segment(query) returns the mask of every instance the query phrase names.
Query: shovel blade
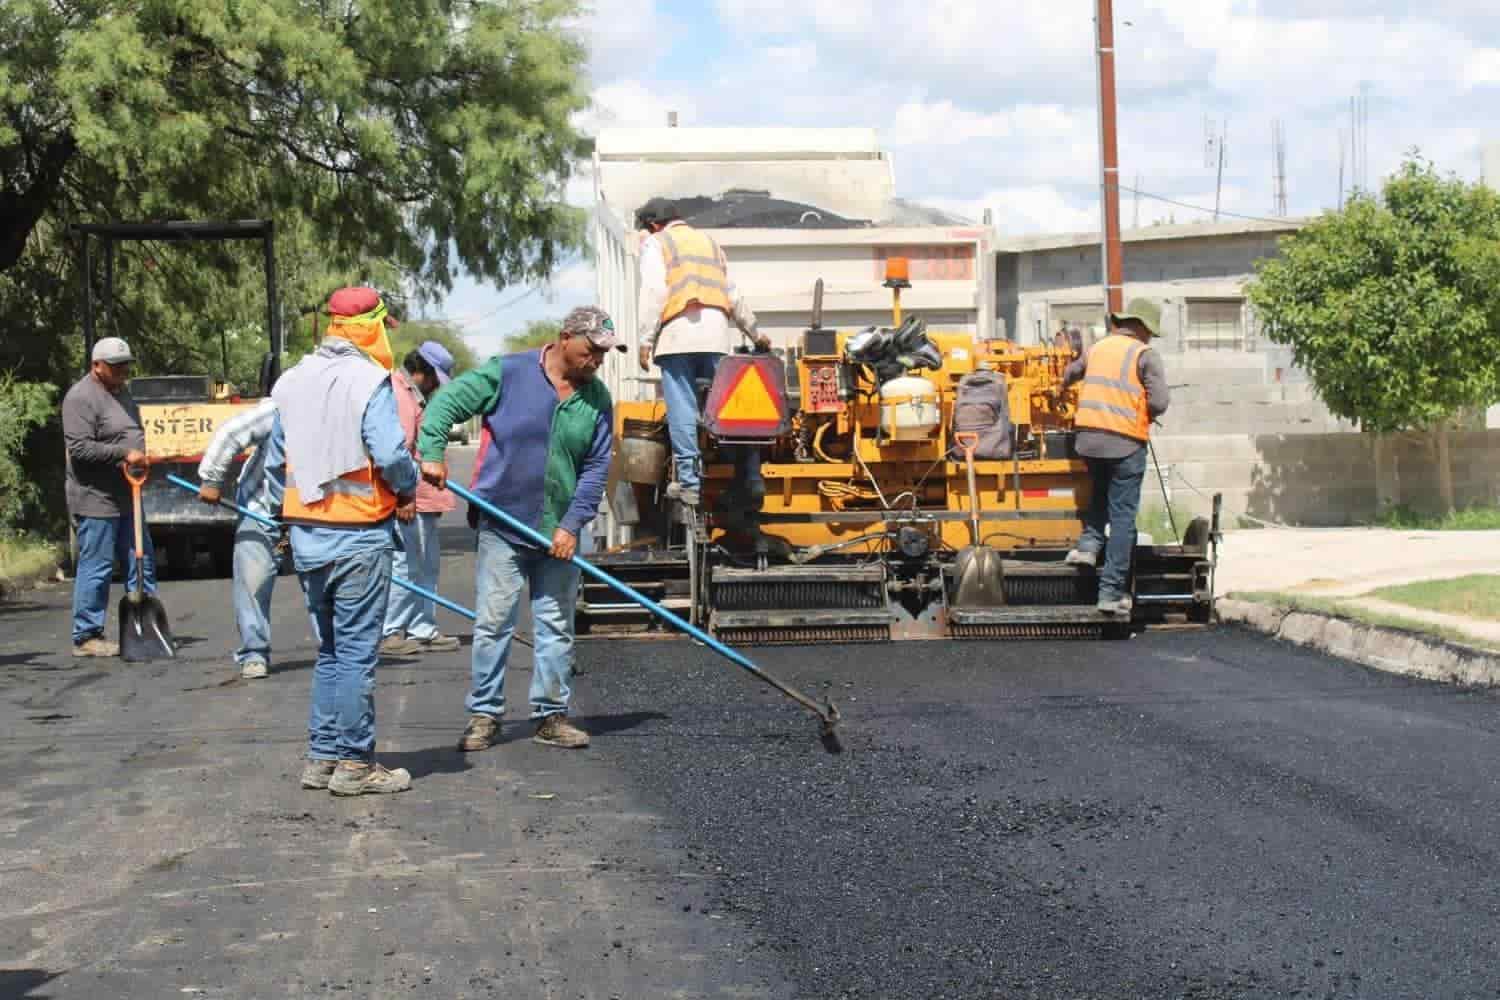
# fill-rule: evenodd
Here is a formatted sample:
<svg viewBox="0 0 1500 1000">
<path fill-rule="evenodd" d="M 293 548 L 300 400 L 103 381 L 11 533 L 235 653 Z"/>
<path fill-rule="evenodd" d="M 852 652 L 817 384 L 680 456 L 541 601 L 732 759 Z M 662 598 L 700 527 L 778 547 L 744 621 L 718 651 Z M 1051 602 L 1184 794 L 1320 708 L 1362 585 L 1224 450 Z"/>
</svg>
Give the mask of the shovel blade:
<svg viewBox="0 0 1500 1000">
<path fill-rule="evenodd" d="M 955 566 L 955 604 L 964 607 L 1000 607 L 1006 604 L 1003 579 L 1003 562 L 1000 553 L 986 546 L 971 546 L 960 551 Z"/>
<path fill-rule="evenodd" d="M 140 596 L 128 595 L 119 602 L 118 618 L 120 623 L 119 646 L 121 659 L 127 662 L 142 662 L 176 658 L 175 644 L 164 606 L 155 596 Z"/>
</svg>

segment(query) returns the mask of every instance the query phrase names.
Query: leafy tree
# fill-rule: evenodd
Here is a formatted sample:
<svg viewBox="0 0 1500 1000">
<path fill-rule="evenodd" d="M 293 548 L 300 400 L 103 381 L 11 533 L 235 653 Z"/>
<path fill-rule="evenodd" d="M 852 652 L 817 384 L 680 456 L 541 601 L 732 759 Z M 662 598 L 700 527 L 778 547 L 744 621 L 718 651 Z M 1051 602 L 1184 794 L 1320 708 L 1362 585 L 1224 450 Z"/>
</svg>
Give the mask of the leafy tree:
<svg viewBox="0 0 1500 1000">
<path fill-rule="evenodd" d="M 556 340 L 561 327 L 561 319 L 540 319 L 531 321 L 519 332 L 508 337 L 505 342 L 507 351 L 517 352 L 543 346 Z"/>
<path fill-rule="evenodd" d="M 67 387 L 83 369 L 78 248 L 66 234 L 70 222 L 178 218 L 274 218 L 283 320 L 292 361 L 313 342 L 299 305 L 323 302 L 338 285 L 365 282 L 427 300 L 449 286 L 459 266 L 497 286 L 544 277 L 582 242 L 581 215 L 561 199 L 576 156 L 587 150 L 570 119 L 585 104 L 584 49 L 565 29 L 575 12 L 574 0 L 371 0 L 335 5 L 279 0 L 0 0 L 0 315 L 7 317 L 0 366 L 19 383 Z M 93 276 L 98 329 L 130 338 L 143 373 L 188 372 L 223 374 L 242 388 L 253 385 L 266 340 L 263 280 L 258 248 L 245 244 L 120 244 L 114 260 L 115 302 L 102 304 L 102 264 Z M 55 419 L 25 440 L 26 475 L 45 489 L 37 514 L 61 511 L 60 433 Z"/>
<path fill-rule="evenodd" d="M 1329 213 L 1281 243 L 1282 257 L 1264 262 L 1247 293 L 1273 341 L 1293 347 L 1296 364 L 1306 370 L 1331 411 L 1375 433 L 1418 431 L 1427 434 L 1437 457 L 1443 501 L 1450 511 L 1454 505 L 1452 473 L 1448 457 L 1448 429 L 1461 412 L 1500 401 L 1500 228 L 1500 198 L 1487 189 L 1437 174 L 1431 164 L 1413 153 L 1377 196 L 1357 195 L 1342 212 Z"/>
<path fill-rule="evenodd" d="M 576 11 L 572 0 L 367 0 L 358 4 L 311 4 L 298 0 L 7 0 L 0 12 L 0 268 L 14 267 L 34 230 L 48 218 L 246 217 L 294 213 L 310 221 L 326 253 L 336 260 L 365 255 L 391 258 L 431 287 L 450 287 L 457 257 L 468 271 L 497 284 L 546 277 L 559 257 L 581 243 L 581 214 L 562 203 L 563 187 L 584 144 L 569 118 L 585 106 L 582 45 L 563 28 Z"/>
</svg>

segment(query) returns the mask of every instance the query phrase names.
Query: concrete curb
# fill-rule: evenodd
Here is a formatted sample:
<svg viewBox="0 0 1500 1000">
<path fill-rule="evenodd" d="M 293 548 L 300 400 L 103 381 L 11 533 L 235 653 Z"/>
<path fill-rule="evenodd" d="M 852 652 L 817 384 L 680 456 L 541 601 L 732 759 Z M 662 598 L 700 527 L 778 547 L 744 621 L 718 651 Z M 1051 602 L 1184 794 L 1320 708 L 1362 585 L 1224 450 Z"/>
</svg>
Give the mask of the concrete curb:
<svg viewBox="0 0 1500 1000">
<path fill-rule="evenodd" d="M 1429 635 L 1386 627 L 1369 625 L 1337 617 L 1232 598 L 1220 598 L 1215 602 L 1219 621 L 1239 624 L 1271 636 L 1387 672 L 1465 686 L 1488 687 L 1500 686 L 1500 655 Z"/>
</svg>

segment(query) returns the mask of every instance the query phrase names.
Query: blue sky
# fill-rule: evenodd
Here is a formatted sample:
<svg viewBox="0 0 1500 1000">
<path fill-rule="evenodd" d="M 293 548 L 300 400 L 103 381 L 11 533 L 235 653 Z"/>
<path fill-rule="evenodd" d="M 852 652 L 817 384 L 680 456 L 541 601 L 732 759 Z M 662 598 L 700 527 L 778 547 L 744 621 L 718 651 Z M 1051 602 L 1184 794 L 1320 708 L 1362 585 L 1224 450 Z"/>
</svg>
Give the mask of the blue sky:
<svg viewBox="0 0 1500 1000">
<path fill-rule="evenodd" d="M 988 206 L 1001 232 L 1024 233 L 1098 228 L 1097 127 L 1094 104 L 1092 0 L 1054 0 L 1045 4 L 960 0 L 596 0 L 580 29 L 589 42 L 592 107 L 579 121 L 589 132 L 605 125 L 663 125 L 667 110 L 677 110 L 681 126 L 874 126 L 894 159 L 898 193 L 976 219 Z M 1373 186 L 1399 163 L 1403 151 L 1417 146 L 1443 170 L 1478 179 L 1481 141 L 1500 138 L 1500 5 L 1488 0 L 1429 0 L 1421 5 L 1388 0 L 1116 0 L 1122 183 L 1149 193 L 1121 198 L 1124 222 L 1207 220 L 1214 201 L 1216 172 L 1205 160 L 1205 118 L 1228 136 L 1222 207 L 1227 212 L 1266 217 L 1274 210 L 1271 127 L 1280 120 L 1287 138 L 1287 183 L 1290 214 L 1314 214 L 1337 203 L 1341 149 L 1346 187 L 1351 186 L 1349 99 L 1363 92 L 1368 105 L 1366 180 Z M 555 316 L 592 298 L 593 272 L 580 264 L 561 271 L 547 287 L 494 289 L 462 280 L 436 311 L 461 323 L 475 349 L 491 353 L 531 319 Z M 586 174 L 571 187 L 569 199 L 586 206 L 593 190 Z"/>
</svg>

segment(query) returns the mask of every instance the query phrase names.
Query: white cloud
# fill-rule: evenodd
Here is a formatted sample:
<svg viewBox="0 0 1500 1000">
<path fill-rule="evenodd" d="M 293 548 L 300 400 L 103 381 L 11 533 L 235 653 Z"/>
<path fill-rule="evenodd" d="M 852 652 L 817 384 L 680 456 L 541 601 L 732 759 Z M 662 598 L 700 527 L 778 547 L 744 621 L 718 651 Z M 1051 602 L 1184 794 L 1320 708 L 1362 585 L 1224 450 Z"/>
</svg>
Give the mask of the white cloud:
<svg viewBox="0 0 1500 1000">
<path fill-rule="evenodd" d="M 964 218 L 980 220 L 986 209 L 992 211 L 994 227 L 1001 233 L 1065 232 L 1097 230 L 1100 222 L 1096 200 L 1068 198 L 1053 187 L 1042 185 L 1030 185 L 990 191 L 975 199 L 930 199 L 929 204 Z"/>
</svg>

